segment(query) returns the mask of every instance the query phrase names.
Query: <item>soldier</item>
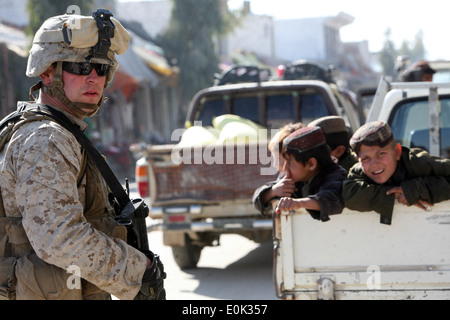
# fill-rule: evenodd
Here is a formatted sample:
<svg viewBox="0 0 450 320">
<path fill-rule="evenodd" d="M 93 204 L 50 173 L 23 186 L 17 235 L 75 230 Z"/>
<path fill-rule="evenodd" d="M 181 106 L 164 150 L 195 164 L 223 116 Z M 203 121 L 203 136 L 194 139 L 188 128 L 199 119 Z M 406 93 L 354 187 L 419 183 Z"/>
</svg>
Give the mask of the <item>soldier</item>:
<svg viewBox="0 0 450 320">
<path fill-rule="evenodd" d="M 27 121 L 29 114 L 25 113 L 22 125 L 16 124 L 12 135 L 0 154 L 0 182 L 4 211 L 3 216 L 0 207 L 0 295 L 9 299 L 110 299 L 112 294 L 120 299 L 146 299 L 165 298 L 162 266 L 157 266 L 153 254 L 141 252 L 126 243 L 126 228 L 116 224 L 104 180 L 72 134 L 58 123 L 46 119 Z M 45 105 L 61 112 L 71 121 L 82 129 L 86 128 L 85 117 L 95 114 L 104 100 L 103 91 L 111 81 L 118 66 L 115 54 L 122 54 L 127 50 L 130 38 L 123 26 L 107 10 L 97 10 L 92 17 L 73 15 L 56 16 L 46 20 L 35 36 L 30 52 L 26 74 L 30 77 L 40 77 L 41 81 L 31 89 L 30 96 L 33 91 L 40 90 L 37 102 L 19 103 L 21 109 Z M 79 276 L 78 282 L 74 275 Z"/>
</svg>

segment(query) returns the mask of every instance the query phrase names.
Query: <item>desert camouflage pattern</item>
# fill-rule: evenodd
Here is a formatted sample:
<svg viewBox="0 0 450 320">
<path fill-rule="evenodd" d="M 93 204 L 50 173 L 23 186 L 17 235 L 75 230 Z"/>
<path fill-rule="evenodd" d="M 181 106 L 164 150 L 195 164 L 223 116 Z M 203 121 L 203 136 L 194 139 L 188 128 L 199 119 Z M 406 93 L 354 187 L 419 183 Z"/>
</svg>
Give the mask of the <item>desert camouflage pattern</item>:
<svg viewBox="0 0 450 320">
<path fill-rule="evenodd" d="M 10 241 L 16 242 L 14 255 L 21 257 L 16 264 L 17 285 L 16 292 L 18 298 L 45 299 L 59 298 L 80 299 L 85 298 L 87 287 L 95 288 L 113 295 L 120 299 L 134 299 L 141 286 L 141 280 L 146 268 L 146 258 L 144 254 L 125 243 L 126 236 L 111 218 L 113 211 L 107 200 L 107 194 L 103 179 L 99 179 L 103 184 L 96 184 L 96 192 L 88 194 L 86 182 L 90 176 L 100 177 L 98 172 L 92 165 L 77 186 L 77 177 L 83 162 L 81 147 L 72 134 L 54 122 L 46 120 L 27 123 L 19 128 L 0 154 L 0 183 L 6 216 L 19 218 L 11 227 Z M 65 282 L 68 276 L 67 271 L 70 266 L 77 266 L 84 285 L 80 290 L 68 289 Z M 47 288 L 48 283 L 40 283 L 40 272 L 55 273 L 55 269 L 60 271 L 60 277 L 53 282 L 61 284 L 63 289 Z M 65 113 L 68 117 L 84 128 L 87 124 Z M 46 267 L 39 269 L 38 264 L 42 264 Z M 30 273 L 36 276 L 30 278 Z"/>
</svg>

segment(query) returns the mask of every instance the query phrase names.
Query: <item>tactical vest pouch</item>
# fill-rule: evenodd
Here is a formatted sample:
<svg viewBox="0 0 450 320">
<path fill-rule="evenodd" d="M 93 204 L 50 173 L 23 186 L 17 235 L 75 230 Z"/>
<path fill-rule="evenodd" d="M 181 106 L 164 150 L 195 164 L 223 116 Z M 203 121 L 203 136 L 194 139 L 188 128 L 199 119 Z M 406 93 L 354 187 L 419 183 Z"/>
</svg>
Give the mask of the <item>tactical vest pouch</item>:
<svg viewBox="0 0 450 320">
<path fill-rule="evenodd" d="M 28 254 L 18 259 L 15 270 L 17 280 L 16 287 L 16 296 L 17 300 L 82 300 L 82 287 L 72 283 L 70 277 L 74 277 L 65 270 L 49 264 L 40 259 L 33 251 Z"/>
<path fill-rule="evenodd" d="M 7 258 L 0 258 L 0 300 L 15 300 L 15 288 L 16 282 L 15 271 L 15 267 L 17 262 L 17 258 L 13 257 Z"/>
<path fill-rule="evenodd" d="M 32 247 L 27 236 L 23 227 L 21 217 L 10 222 L 6 226 L 6 232 L 8 237 L 8 241 L 11 246 L 11 255 L 14 256 L 19 257 L 23 256 L 32 251 Z M 8 219 L 14 219 L 13 217 Z"/>
<path fill-rule="evenodd" d="M 9 242 L 8 227 L 12 224 L 12 220 L 5 217 L 3 203 L 1 193 L 0 194 L 0 300 L 15 300 L 15 287 L 16 283 L 15 272 L 15 266 L 18 258 L 11 256 L 12 247 Z"/>
<path fill-rule="evenodd" d="M 17 257 L 30 251 L 31 247 L 20 220 L 15 218 L 0 217 L 0 300 L 16 300 L 16 284 L 17 280 L 15 274 L 15 269 L 17 262 Z"/>
</svg>

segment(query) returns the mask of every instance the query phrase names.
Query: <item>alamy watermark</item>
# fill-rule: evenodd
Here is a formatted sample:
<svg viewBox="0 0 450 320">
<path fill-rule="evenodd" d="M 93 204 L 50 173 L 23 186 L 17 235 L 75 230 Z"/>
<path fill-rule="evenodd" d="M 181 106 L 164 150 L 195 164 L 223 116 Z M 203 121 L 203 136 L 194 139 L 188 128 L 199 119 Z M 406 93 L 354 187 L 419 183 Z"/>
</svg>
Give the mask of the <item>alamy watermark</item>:
<svg viewBox="0 0 450 320">
<path fill-rule="evenodd" d="M 217 164 L 259 164 L 262 166 L 260 170 L 261 175 L 275 175 L 279 170 L 273 166 L 274 160 L 267 148 L 267 143 L 278 133 L 279 129 L 255 129 L 255 135 L 242 135 L 226 140 L 222 143 L 215 143 L 199 144 L 193 140 L 191 145 L 180 143 L 183 136 L 187 129 L 175 129 L 171 136 L 171 142 L 178 143 L 172 150 L 171 155 L 171 159 L 174 164 L 204 164 L 208 165 Z M 274 153 L 278 153 L 278 144 L 274 144 Z M 193 126 L 201 126 L 202 122 L 196 121 Z M 217 130 L 216 135 L 220 134 L 216 128 L 211 130 Z"/>
<path fill-rule="evenodd" d="M 379 266 L 375 265 L 372 265 L 367 268 L 366 273 L 369 274 L 369 275 L 366 281 L 367 288 L 370 290 L 379 290 L 381 287 L 381 270 Z"/>
<path fill-rule="evenodd" d="M 66 272 L 70 274 L 71 274 L 68 278 L 66 282 L 66 284 L 67 288 L 71 290 L 74 289 L 81 289 L 81 271 L 79 266 L 75 265 L 71 265 L 67 267 Z"/>
<path fill-rule="evenodd" d="M 69 5 L 66 10 L 66 14 L 71 15 L 81 15 L 81 10 L 79 6 L 75 5 Z M 80 19 L 79 19 L 74 18 L 69 20 L 68 24 L 69 29 L 80 29 L 81 27 L 80 23 Z"/>
</svg>

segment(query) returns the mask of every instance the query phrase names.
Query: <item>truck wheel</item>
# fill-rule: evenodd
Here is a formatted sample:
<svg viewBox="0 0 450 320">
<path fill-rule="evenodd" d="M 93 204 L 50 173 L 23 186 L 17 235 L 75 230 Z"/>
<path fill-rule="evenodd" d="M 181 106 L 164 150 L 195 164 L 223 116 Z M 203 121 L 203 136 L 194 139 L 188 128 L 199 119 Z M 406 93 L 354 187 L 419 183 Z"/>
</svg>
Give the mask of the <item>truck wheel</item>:
<svg viewBox="0 0 450 320">
<path fill-rule="evenodd" d="M 182 269 L 187 269 L 196 268 L 198 262 L 200 258 L 202 247 L 194 244 L 192 242 L 188 235 L 185 235 L 185 246 L 172 246 L 172 251 L 174 259 L 178 266 Z"/>
</svg>

